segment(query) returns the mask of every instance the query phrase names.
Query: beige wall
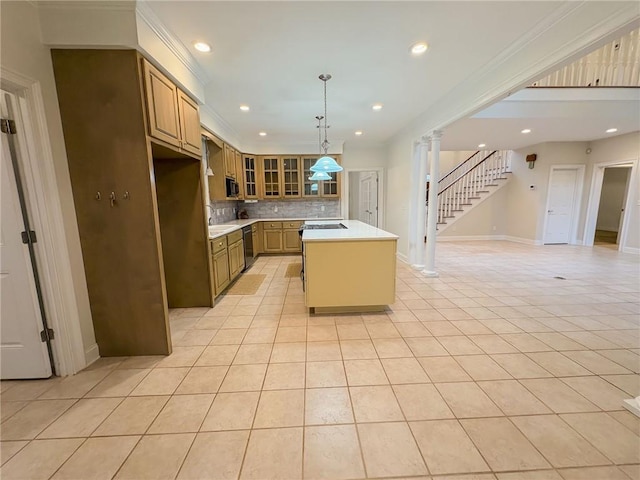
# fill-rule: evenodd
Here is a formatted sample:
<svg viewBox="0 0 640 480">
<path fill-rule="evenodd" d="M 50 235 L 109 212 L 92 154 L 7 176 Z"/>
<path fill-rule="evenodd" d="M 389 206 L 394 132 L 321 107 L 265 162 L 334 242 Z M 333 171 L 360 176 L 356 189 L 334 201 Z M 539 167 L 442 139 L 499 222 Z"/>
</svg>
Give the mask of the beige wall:
<svg viewBox="0 0 640 480">
<path fill-rule="evenodd" d="M 599 230 L 618 232 L 620 220 L 624 202 L 628 176 L 630 173 L 631 168 L 606 168 L 604 174 L 601 195 L 597 218 L 596 227 Z"/>
<path fill-rule="evenodd" d="M 447 174 L 457 166 L 466 160 L 476 152 L 474 151 L 440 151 L 440 179 Z"/>
<path fill-rule="evenodd" d="M 438 239 L 445 239 L 448 237 L 474 237 L 503 236 L 507 234 L 507 218 L 505 214 L 505 206 L 508 202 L 508 195 L 507 184 L 481 203 L 476 206 L 467 214 L 461 217 L 445 230 L 438 234 Z"/>
<path fill-rule="evenodd" d="M 64 217 L 64 226 L 72 270 L 72 274 L 83 342 L 86 351 L 95 345 L 95 339 L 90 309 L 72 194 L 61 122 L 49 49 L 40 42 L 39 18 L 37 8 L 33 3 L 25 1 L 1 1 L 0 6 L 1 49 L 0 62 L 3 67 L 38 81 L 41 86 L 45 110 L 47 127 L 49 132 L 59 197 Z"/>
</svg>

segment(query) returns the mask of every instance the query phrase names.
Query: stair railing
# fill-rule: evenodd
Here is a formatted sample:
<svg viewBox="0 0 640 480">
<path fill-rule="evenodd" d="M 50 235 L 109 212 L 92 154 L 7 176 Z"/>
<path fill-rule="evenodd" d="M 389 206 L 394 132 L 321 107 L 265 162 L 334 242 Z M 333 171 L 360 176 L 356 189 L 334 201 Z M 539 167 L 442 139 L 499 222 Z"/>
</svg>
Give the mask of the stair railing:
<svg viewBox="0 0 640 480">
<path fill-rule="evenodd" d="M 508 151 L 492 151 L 485 155 L 478 155 L 479 160 L 470 162 L 471 167 L 461 169 L 455 169 L 444 177 L 443 180 L 456 170 L 463 173 L 453 176 L 453 180 L 446 181 L 447 185 L 438 192 L 437 223 L 444 223 L 445 219 L 454 216 L 455 211 L 461 211 L 465 205 L 470 205 L 472 199 L 479 198 L 479 194 L 488 186 L 494 184 L 497 179 L 504 178 L 505 173 L 511 172 L 511 159 Z M 474 155 L 462 163 L 470 161 Z"/>
</svg>

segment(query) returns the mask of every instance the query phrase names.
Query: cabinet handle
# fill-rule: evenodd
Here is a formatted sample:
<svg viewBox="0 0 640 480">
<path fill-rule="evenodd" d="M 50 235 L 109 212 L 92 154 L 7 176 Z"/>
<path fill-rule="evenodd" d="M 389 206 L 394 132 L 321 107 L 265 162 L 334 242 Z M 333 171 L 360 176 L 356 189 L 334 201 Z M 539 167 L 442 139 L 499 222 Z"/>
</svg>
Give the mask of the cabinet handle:
<svg viewBox="0 0 640 480">
<path fill-rule="evenodd" d="M 116 199 L 116 195 L 115 192 L 111 192 L 109 196 L 110 200 L 110 206 L 113 207 L 114 207 Z"/>
<path fill-rule="evenodd" d="M 220 241 L 219 246 L 222 246 L 223 244 L 223 242 L 221 242 Z"/>
<path fill-rule="evenodd" d="M 273 224 L 269 225 L 272 227 L 275 225 Z"/>
<path fill-rule="evenodd" d="M 101 199 L 101 193 L 98 191 L 95 196 L 95 199 L 98 201 L 102 200 Z"/>
</svg>

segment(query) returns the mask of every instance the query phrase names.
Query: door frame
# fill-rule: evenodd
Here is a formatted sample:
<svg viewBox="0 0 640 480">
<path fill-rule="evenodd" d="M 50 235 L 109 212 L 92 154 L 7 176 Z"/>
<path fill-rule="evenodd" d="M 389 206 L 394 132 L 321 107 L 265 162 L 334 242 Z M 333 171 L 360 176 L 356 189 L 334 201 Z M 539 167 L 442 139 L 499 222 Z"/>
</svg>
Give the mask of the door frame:
<svg viewBox="0 0 640 480">
<path fill-rule="evenodd" d="M 38 236 L 37 246 L 41 285 L 50 328 L 56 333 L 52 343 L 55 369 L 59 376 L 75 374 L 99 356 L 97 346 L 85 352 L 80 325 L 80 320 L 64 226 L 64 222 L 46 117 L 42 90 L 39 82 L 5 67 L 0 67 L 0 88 L 16 96 L 24 131 L 20 136 L 22 147 L 21 164 L 26 197 L 31 208 L 30 214 L 33 227 Z"/>
<path fill-rule="evenodd" d="M 624 204 L 624 212 L 622 216 L 622 229 L 618 233 L 618 251 L 625 251 L 627 242 L 629 213 L 631 208 L 631 203 L 635 195 L 636 182 L 633 182 L 637 175 L 638 163 L 638 158 L 613 161 L 598 163 L 593 165 L 592 179 L 585 222 L 583 241 L 583 245 L 588 246 L 593 246 L 597 220 L 597 216 L 600 204 L 601 194 L 605 168 L 619 166 L 630 166 L 631 170 L 629 174 L 628 187 L 625 193 L 626 197 Z"/>
<path fill-rule="evenodd" d="M 352 172 L 377 172 L 378 178 L 378 203 L 377 228 L 384 229 L 385 224 L 384 221 L 385 217 L 384 212 L 384 167 L 372 167 L 368 168 L 344 168 L 344 177 L 342 183 L 341 197 L 343 201 L 341 203 L 341 214 L 344 220 L 349 218 L 349 174 Z"/>
<path fill-rule="evenodd" d="M 551 165 L 547 185 L 547 196 L 545 205 L 541 243 L 545 245 L 550 197 L 551 191 L 551 180 L 555 170 L 563 170 L 572 169 L 576 170 L 576 189 L 574 193 L 572 216 L 572 222 L 568 244 L 573 245 L 578 244 L 578 240 L 577 236 L 579 221 L 579 215 L 581 207 L 584 185 L 584 181 L 586 166 L 582 164 L 561 164 L 557 165 Z"/>
</svg>

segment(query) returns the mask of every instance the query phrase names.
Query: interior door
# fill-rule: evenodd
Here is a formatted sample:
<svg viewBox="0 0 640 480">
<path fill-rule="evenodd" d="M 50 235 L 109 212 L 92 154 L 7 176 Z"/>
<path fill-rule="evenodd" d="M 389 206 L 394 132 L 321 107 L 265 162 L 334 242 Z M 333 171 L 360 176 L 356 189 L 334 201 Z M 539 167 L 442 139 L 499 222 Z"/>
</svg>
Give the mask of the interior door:
<svg viewBox="0 0 640 480">
<path fill-rule="evenodd" d="M 372 172 L 361 178 L 359 192 L 360 199 L 359 200 L 360 206 L 359 204 L 360 221 L 368 224 L 377 227 L 378 213 L 378 203 L 377 172 Z"/>
<path fill-rule="evenodd" d="M 0 313 L 2 320 L 0 324 L 0 374 L 2 379 L 48 378 L 52 372 L 46 343 L 41 340 L 40 333 L 43 327 L 28 246 L 22 242 L 21 233 L 24 229 L 24 225 L 17 184 L 12 163 L 12 153 L 20 154 L 10 149 L 8 134 L 2 132 L 0 163 L 1 190 L 0 255 Z M 8 118 L 8 107 L 4 97 L 9 95 L 9 99 L 15 98 L 4 92 L 0 92 L 2 119 Z"/>
<path fill-rule="evenodd" d="M 578 177 L 578 170 L 574 168 L 560 168 L 552 170 L 549 186 L 544 244 L 565 244 L 569 243 L 575 219 L 573 219 L 575 197 Z"/>
</svg>

